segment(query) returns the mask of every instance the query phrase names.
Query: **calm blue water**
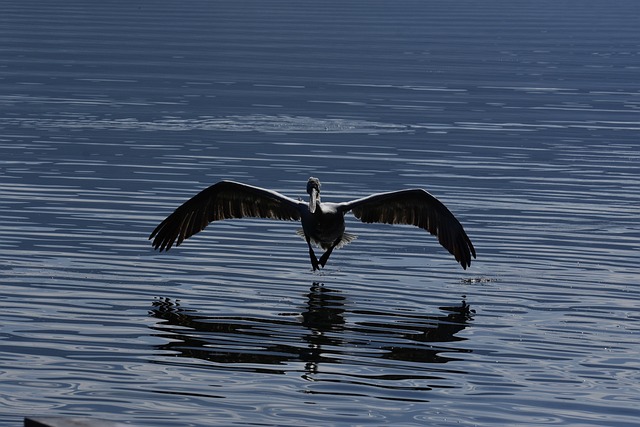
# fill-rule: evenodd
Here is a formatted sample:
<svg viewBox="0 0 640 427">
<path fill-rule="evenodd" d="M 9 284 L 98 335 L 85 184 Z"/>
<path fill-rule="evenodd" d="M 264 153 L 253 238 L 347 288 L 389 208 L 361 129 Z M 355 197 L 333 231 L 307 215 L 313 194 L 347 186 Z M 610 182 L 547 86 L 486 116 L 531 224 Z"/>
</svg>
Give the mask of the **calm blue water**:
<svg viewBox="0 0 640 427">
<path fill-rule="evenodd" d="M 0 426 L 18 426 L 27 415 L 94 417 L 145 426 L 273 425 L 562 425 L 625 426 L 637 424 L 640 416 L 640 292 L 637 259 L 640 246 L 640 36 L 637 25 L 640 3 L 629 1 L 344 2 L 230 1 L 55 2 L 3 1 L 0 28 Z M 360 238 L 334 254 L 323 273 L 311 273 L 305 243 L 295 235 L 296 223 L 250 220 L 218 222 L 167 255 L 153 252 L 147 238 L 157 223 L 197 191 L 221 179 L 232 179 L 302 197 L 310 174 L 323 180 L 323 200 L 346 200 L 382 191 L 421 186 L 440 198 L 464 223 L 479 257 L 466 272 L 426 233 L 410 227 L 362 224 L 351 217 L 346 226 Z"/>
</svg>

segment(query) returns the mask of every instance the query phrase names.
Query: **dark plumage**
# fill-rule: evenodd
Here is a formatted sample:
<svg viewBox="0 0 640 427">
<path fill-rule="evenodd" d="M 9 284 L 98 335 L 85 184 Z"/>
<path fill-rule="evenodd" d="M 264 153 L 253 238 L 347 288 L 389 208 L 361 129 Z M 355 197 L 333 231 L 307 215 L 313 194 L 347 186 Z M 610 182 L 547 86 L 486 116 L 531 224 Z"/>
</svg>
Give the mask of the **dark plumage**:
<svg viewBox="0 0 640 427">
<path fill-rule="evenodd" d="M 376 194 L 344 203 L 320 203 L 320 181 L 314 177 L 308 179 L 307 188 L 310 199 L 309 203 L 295 200 L 274 191 L 231 181 L 221 181 L 205 189 L 184 203 L 156 227 L 149 238 L 153 240 L 153 247 L 162 251 L 169 250 L 174 244 L 178 246 L 186 239 L 204 229 L 210 222 L 225 219 L 251 217 L 301 221 L 302 227 L 300 234 L 307 242 L 312 266 L 314 270 L 324 267 L 333 250 L 352 241 L 356 236 L 345 232 L 344 214 L 350 211 L 364 223 L 409 224 L 425 229 L 438 238 L 441 245 L 451 253 L 464 269 L 470 266 L 472 256 L 477 257 L 473 245 L 462 226 L 452 213 L 436 198 L 423 189 L 410 189 Z M 317 260 L 311 243 L 325 249 L 325 253 Z"/>
</svg>

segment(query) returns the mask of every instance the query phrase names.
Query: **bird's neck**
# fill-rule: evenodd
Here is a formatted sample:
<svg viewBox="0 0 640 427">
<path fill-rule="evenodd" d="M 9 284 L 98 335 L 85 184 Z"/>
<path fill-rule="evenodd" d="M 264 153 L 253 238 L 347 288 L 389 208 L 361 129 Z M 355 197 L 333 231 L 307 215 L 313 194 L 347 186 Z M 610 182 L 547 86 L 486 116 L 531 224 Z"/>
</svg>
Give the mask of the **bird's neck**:
<svg viewBox="0 0 640 427">
<path fill-rule="evenodd" d="M 315 209 L 313 213 L 315 215 L 320 214 L 323 212 L 322 209 L 322 205 L 319 199 L 317 201 L 316 199 Z"/>
</svg>

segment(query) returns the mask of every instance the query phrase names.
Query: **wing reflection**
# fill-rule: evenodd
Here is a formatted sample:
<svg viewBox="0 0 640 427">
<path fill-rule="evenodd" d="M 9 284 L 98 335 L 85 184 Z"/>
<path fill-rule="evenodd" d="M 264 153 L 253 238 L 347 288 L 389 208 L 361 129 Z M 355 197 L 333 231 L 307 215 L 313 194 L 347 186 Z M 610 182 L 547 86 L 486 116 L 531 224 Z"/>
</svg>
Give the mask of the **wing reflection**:
<svg viewBox="0 0 640 427">
<path fill-rule="evenodd" d="M 259 372 L 283 373 L 301 368 L 295 362 L 303 362 L 306 375 L 318 373 L 322 364 L 381 364 L 384 360 L 420 363 L 444 363 L 453 360 L 452 353 L 471 352 L 457 345 L 445 345 L 465 339 L 455 335 L 468 326 L 474 311 L 463 301 L 461 305 L 440 308 L 445 314 L 433 315 L 421 315 L 413 313 L 390 313 L 371 310 L 348 310 L 348 300 L 337 290 L 331 289 L 315 282 L 308 291 L 306 304 L 300 312 L 282 314 L 277 318 L 218 316 L 204 315 L 184 307 L 179 302 L 166 298 L 154 300 L 150 315 L 163 320 L 152 327 L 158 335 L 170 341 L 157 347 L 164 352 L 169 351 L 179 356 L 204 360 L 224 369 L 238 369 Z M 413 375 L 407 371 L 407 379 Z"/>
</svg>

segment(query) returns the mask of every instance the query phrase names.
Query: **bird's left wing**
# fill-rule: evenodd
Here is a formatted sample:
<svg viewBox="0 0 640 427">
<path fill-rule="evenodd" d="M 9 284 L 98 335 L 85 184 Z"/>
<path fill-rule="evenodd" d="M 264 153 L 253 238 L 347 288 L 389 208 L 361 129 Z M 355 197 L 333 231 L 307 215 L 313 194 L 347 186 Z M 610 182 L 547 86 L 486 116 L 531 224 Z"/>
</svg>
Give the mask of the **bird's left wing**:
<svg viewBox="0 0 640 427">
<path fill-rule="evenodd" d="M 460 223 L 444 204 L 423 189 L 409 189 L 376 194 L 349 202 L 339 204 L 337 208 L 344 212 L 352 211 L 355 217 L 366 223 L 404 224 L 417 226 L 426 230 L 438 238 L 440 244 L 452 254 L 465 270 L 471 264 L 471 256 L 476 257 L 474 246 Z"/>
<path fill-rule="evenodd" d="M 231 181 L 221 181 L 205 189 L 178 207 L 175 211 L 159 224 L 151 234 L 149 239 L 154 239 L 152 244 L 155 249 L 168 250 L 172 247 L 174 243 L 178 246 L 187 238 L 203 230 L 210 222 L 225 219 L 250 217 L 286 220 L 300 220 L 300 209 L 307 205 L 274 191 Z"/>
</svg>

